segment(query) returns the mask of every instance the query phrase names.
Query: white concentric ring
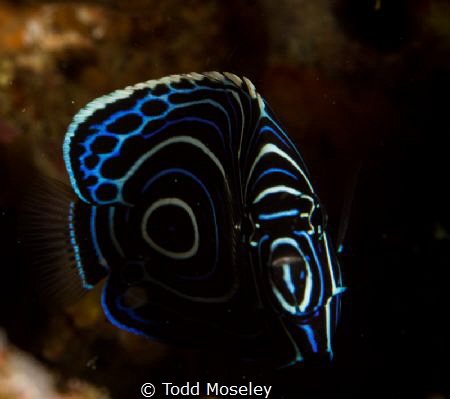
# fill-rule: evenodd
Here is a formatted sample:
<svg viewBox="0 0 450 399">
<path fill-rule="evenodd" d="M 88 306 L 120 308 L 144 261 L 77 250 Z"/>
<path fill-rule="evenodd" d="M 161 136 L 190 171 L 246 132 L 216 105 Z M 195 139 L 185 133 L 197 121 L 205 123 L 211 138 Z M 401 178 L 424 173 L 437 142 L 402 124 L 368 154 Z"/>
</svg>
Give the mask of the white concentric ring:
<svg viewBox="0 0 450 399">
<path fill-rule="evenodd" d="M 154 249 L 163 255 L 175 259 L 186 259 L 192 257 L 197 253 L 199 244 L 199 237 L 197 221 L 192 208 L 184 201 L 178 198 L 162 198 L 150 204 L 151 205 L 146 211 L 143 217 L 141 225 L 141 233 L 146 242 Z M 189 216 L 191 220 L 194 232 L 194 242 L 191 248 L 187 251 L 179 252 L 170 251 L 155 243 L 148 234 L 146 228 L 148 220 L 152 213 L 159 208 L 168 205 L 177 206 L 183 209 Z"/>
</svg>

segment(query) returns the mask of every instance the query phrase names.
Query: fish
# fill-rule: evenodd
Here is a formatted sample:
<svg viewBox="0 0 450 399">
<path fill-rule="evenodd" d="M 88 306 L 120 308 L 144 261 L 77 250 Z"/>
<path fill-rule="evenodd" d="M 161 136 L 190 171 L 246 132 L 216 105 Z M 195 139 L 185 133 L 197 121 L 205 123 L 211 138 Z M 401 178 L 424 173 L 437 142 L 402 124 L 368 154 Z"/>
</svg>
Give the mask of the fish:
<svg viewBox="0 0 450 399">
<path fill-rule="evenodd" d="M 331 359 L 333 337 L 340 315 L 340 298 L 344 289 L 339 264 L 327 234 L 326 215 L 299 150 L 250 80 L 227 72 L 207 72 L 173 75 L 136 84 L 100 97 L 90 102 L 75 115 L 66 132 L 63 144 L 63 155 L 71 187 L 61 183 L 50 185 L 47 194 L 37 196 L 28 206 L 34 215 L 33 230 L 27 237 L 34 240 L 41 256 L 34 256 L 47 277 L 46 290 L 61 303 L 90 290 L 103 281 L 101 303 L 106 317 L 118 328 L 159 341 L 180 344 L 200 344 L 207 341 L 236 343 L 243 358 L 264 361 L 268 359 L 279 367 L 295 364 L 322 355 Z"/>
</svg>

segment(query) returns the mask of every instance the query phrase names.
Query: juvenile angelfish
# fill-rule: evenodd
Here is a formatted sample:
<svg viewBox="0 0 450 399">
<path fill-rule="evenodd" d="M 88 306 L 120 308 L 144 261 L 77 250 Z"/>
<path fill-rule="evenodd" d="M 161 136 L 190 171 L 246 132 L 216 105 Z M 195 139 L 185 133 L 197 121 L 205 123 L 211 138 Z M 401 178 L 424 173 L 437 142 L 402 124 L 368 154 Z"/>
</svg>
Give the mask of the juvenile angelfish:
<svg viewBox="0 0 450 399">
<path fill-rule="evenodd" d="M 271 359 L 278 365 L 294 364 L 317 354 L 332 357 L 332 337 L 338 320 L 342 287 L 340 271 L 326 231 L 324 212 L 299 151 L 250 81 L 229 73 L 208 72 L 170 76 L 137 84 L 95 99 L 76 114 L 66 133 L 62 151 L 75 196 L 60 190 L 60 202 L 67 204 L 58 211 L 54 205 L 47 211 L 57 213 L 65 233 L 67 249 L 59 256 L 48 256 L 42 261 L 49 270 L 59 270 L 58 291 L 62 297 L 78 290 L 89 290 L 105 277 L 101 304 L 108 319 L 120 328 L 158 340 L 182 343 L 198 343 L 212 340 L 234 342 L 240 347 L 244 358 Z M 66 264 L 63 272 L 59 263 L 63 260 Z"/>
</svg>

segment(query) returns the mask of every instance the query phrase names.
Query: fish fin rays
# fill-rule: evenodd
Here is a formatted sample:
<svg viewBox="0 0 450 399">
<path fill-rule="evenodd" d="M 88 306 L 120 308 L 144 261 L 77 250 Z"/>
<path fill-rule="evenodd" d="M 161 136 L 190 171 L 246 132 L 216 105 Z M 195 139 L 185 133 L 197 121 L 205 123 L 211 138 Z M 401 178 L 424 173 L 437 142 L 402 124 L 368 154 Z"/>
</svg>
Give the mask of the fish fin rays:
<svg viewBox="0 0 450 399">
<path fill-rule="evenodd" d="M 82 262 L 82 256 L 78 246 L 74 213 L 77 200 L 70 187 L 60 181 L 46 177 L 39 177 L 33 182 L 19 205 L 18 222 L 18 240 L 24 251 L 25 260 L 29 266 L 29 274 L 32 279 L 39 298 L 45 305 L 54 306 L 64 306 L 72 304 L 81 298 L 94 284 L 92 276 L 86 275 Z M 78 236 L 83 236 L 81 231 Z"/>
<path fill-rule="evenodd" d="M 357 185 L 362 166 L 362 161 L 360 158 L 356 165 L 352 170 L 351 174 L 347 181 L 345 189 L 345 195 L 342 204 L 341 216 L 340 218 L 339 227 L 336 240 L 336 244 L 337 252 L 340 253 L 343 251 L 344 246 L 344 242 L 348 229 L 351 213 L 353 202 L 355 195 Z"/>
</svg>

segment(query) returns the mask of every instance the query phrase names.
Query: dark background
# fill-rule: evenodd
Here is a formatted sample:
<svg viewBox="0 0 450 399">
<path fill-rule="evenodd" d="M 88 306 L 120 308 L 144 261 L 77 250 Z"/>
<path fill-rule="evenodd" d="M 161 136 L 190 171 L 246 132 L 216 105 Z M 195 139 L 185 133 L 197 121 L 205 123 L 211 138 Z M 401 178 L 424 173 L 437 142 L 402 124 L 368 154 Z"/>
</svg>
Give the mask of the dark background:
<svg viewBox="0 0 450 399">
<path fill-rule="evenodd" d="M 62 390 L 67 389 L 67 381 L 76 377 L 107 388 L 113 398 L 138 397 L 142 382 L 201 380 L 214 382 L 219 378 L 232 385 L 254 381 L 274 385 L 270 398 L 307 398 L 449 398 L 450 372 L 448 276 L 450 247 L 448 114 L 450 86 L 450 2 L 441 0 L 329 0 L 177 1 L 130 0 L 86 2 L 0 1 L 0 212 L 1 274 L 0 322 L 10 344 L 33 355 L 55 375 Z M 300 148 L 329 215 L 330 232 L 335 242 L 342 221 L 349 220 L 340 261 L 347 291 L 343 296 L 342 318 L 335 340 L 335 358 L 331 365 L 302 365 L 277 371 L 235 363 L 224 353 L 211 353 L 147 342 L 109 326 L 99 308 L 97 291 L 69 309 L 49 310 L 39 304 L 16 233 L 18 200 L 23 197 L 34 172 L 66 179 L 60 149 L 64 132 L 74 113 L 90 99 L 129 84 L 174 73 L 207 70 L 229 71 L 249 77 L 274 110 Z"/>
</svg>

